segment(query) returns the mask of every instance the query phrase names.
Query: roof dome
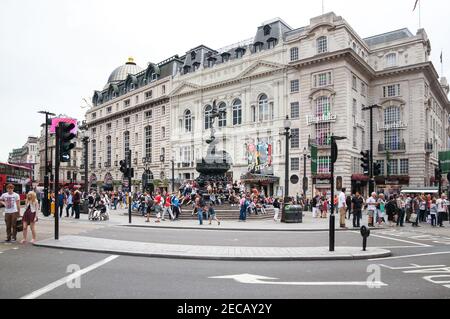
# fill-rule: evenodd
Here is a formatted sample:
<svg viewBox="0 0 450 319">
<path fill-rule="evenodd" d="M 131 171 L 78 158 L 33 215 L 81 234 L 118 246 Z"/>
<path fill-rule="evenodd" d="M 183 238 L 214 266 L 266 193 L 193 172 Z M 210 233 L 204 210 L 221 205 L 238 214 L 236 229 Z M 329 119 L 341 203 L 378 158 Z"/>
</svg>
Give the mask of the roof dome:
<svg viewBox="0 0 450 319">
<path fill-rule="evenodd" d="M 144 70 L 144 69 L 139 66 L 135 63 L 133 58 L 130 57 L 127 63 L 117 68 L 113 71 L 109 77 L 108 81 L 104 88 L 105 89 L 111 84 L 126 80 L 126 79 L 129 73 L 130 74 L 135 75 Z"/>
</svg>

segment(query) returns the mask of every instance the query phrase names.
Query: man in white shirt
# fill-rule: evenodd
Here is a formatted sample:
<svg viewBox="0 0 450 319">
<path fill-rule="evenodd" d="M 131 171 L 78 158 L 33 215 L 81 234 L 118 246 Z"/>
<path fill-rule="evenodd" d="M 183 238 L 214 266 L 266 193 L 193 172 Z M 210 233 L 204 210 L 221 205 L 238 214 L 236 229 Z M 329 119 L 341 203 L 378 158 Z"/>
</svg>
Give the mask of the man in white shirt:
<svg viewBox="0 0 450 319">
<path fill-rule="evenodd" d="M 346 196 L 345 194 L 346 190 L 347 189 L 343 188 L 339 195 L 338 207 L 340 216 L 340 227 L 342 228 L 346 228 L 346 215 L 347 207 L 346 200 Z"/>
<path fill-rule="evenodd" d="M 439 227 L 444 227 L 443 224 L 444 214 L 446 214 L 447 207 L 446 202 L 446 195 L 444 194 L 442 194 L 440 199 L 437 200 L 436 203 L 438 211 L 438 223 Z"/>
<path fill-rule="evenodd" d="M 16 193 L 14 193 L 14 186 L 10 183 L 7 187 L 7 193 L 3 194 L 0 198 L 0 202 L 5 208 L 5 213 L 4 211 L 5 218 L 7 237 L 6 241 L 7 243 L 16 241 L 17 231 L 16 225 L 17 219 L 20 215 L 20 196 Z"/>
<path fill-rule="evenodd" d="M 368 226 L 370 227 L 374 227 L 374 219 L 375 213 L 377 209 L 377 194 L 374 192 L 373 192 L 371 197 L 369 197 L 366 203 L 367 203 L 368 207 Z"/>
</svg>

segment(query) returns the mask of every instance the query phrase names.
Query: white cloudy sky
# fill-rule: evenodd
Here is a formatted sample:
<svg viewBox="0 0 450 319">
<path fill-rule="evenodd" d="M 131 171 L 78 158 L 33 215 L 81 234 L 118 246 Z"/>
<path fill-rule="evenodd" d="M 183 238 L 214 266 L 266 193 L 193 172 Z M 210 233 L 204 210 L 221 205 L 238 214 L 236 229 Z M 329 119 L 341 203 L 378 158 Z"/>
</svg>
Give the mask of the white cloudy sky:
<svg viewBox="0 0 450 319">
<path fill-rule="evenodd" d="M 6 161 L 11 148 L 21 147 L 29 135 L 38 135 L 44 117 L 36 113 L 42 109 L 82 119 L 85 110 L 80 107 L 85 105 L 83 98 L 91 98 L 93 90 L 102 88 L 112 70 L 125 62 L 128 56 L 133 56 L 138 64 L 145 66 L 149 61 L 158 62 L 176 54 L 183 54 L 200 43 L 216 49 L 254 36 L 257 27 L 264 21 L 277 17 L 281 18 L 294 28 L 307 25 L 310 18 L 322 14 L 321 0 L 231 0 L 221 1 L 193 0 L 189 1 L 173 0 L 160 1 L 134 0 L 0 0 L 0 130 L 0 161 Z M 419 26 L 418 12 L 412 12 L 415 0 L 325 0 L 325 12 L 333 11 L 347 20 L 360 36 L 365 37 L 407 27 L 415 34 Z M 444 52 L 445 74 L 450 77 L 450 56 L 449 23 L 450 1 L 438 0 L 422 0 L 422 25 L 426 30 L 432 42 L 432 58 L 437 70 L 441 70 L 439 56 L 443 48 Z"/>
</svg>

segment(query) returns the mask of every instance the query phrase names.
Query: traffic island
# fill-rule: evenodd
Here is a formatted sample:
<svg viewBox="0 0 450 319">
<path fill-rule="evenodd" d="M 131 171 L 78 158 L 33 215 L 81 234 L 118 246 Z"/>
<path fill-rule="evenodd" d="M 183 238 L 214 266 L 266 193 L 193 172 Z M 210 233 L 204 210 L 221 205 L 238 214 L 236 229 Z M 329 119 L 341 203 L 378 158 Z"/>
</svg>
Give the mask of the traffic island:
<svg viewBox="0 0 450 319">
<path fill-rule="evenodd" d="M 168 244 L 136 242 L 77 236 L 64 236 L 57 240 L 50 239 L 39 241 L 33 245 L 37 247 L 41 247 L 111 254 L 119 255 L 145 257 L 158 258 L 181 259 L 210 260 L 249 261 L 297 261 L 358 260 L 382 258 L 391 256 L 391 251 L 384 249 L 370 248 L 366 251 L 362 251 L 361 247 L 337 247 L 335 252 L 329 252 L 328 247 L 247 247 L 180 245 Z"/>
</svg>

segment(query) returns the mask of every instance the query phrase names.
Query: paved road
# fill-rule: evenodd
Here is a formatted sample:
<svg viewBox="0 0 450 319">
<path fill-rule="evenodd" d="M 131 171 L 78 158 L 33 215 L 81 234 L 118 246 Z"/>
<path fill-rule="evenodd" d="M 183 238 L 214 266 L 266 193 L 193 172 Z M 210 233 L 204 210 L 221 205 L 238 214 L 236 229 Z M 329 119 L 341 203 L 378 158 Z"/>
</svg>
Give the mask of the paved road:
<svg viewBox="0 0 450 319">
<path fill-rule="evenodd" d="M 17 250 L 10 249 L 0 254 L 0 298 L 20 298 L 44 288 L 46 289 L 30 297 L 43 298 L 184 298 L 191 299 L 238 298 L 369 298 L 444 299 L 450 296 L 450 237 L 442 232 L 435 234 L 422 228 L 419 232 L 409 228 L 404 231 L 388 230 L 376 234 L 370 239 L 371 243 L 384 247 L 390 247 L 394 255 L 390 259 L 366 261 L 301 262 L 227 262 L 161 259 L 130 257 L 113 257 L 109 255 L 22 246 Z M 203 239 L 220 244 L 237 239 L 240 246 L 246 241 L 252 244 L 283 243 L 287 245 L 317 243 L 323 245 L 327 237 L 326 233 L 309 234 L 274 233 L 211 232 L 172 230 L 131 230 L 121 227 L 108 227 L 85 231 L 84 236 L 112 236 L 116 232 L 128 231 L 130 238 L 137 240 L 154 240 L 159 238 L 159 242 L 188 241 L 193 243 Z M 72 289 L 65 284 L 58 285 L 58 281 L 72 273 L 67 271 L 71 264 L 71 271 L 86 270 L 80 277 L 80 288 L 73 288 L 76 281 L 70 280 Z M 379 288 L 371 288 L 367 286 L 345 286 L 346 282 L 366 282 L 369 277 L 369 282 L 379 281 L 386 285 Z M 346 241 L 350 243 L 361 241 L 355 233 L 338 233 L 338 243 Z M 232 276 L 250 274 L 255 276 L 240 276 L 235 279 L 215 279 L 210 277 Z M 394 269 L 398 267 L 413 267 L 405 269 Z M 312 281 L 317 286 L 310 286 Z"/>
</svg>

